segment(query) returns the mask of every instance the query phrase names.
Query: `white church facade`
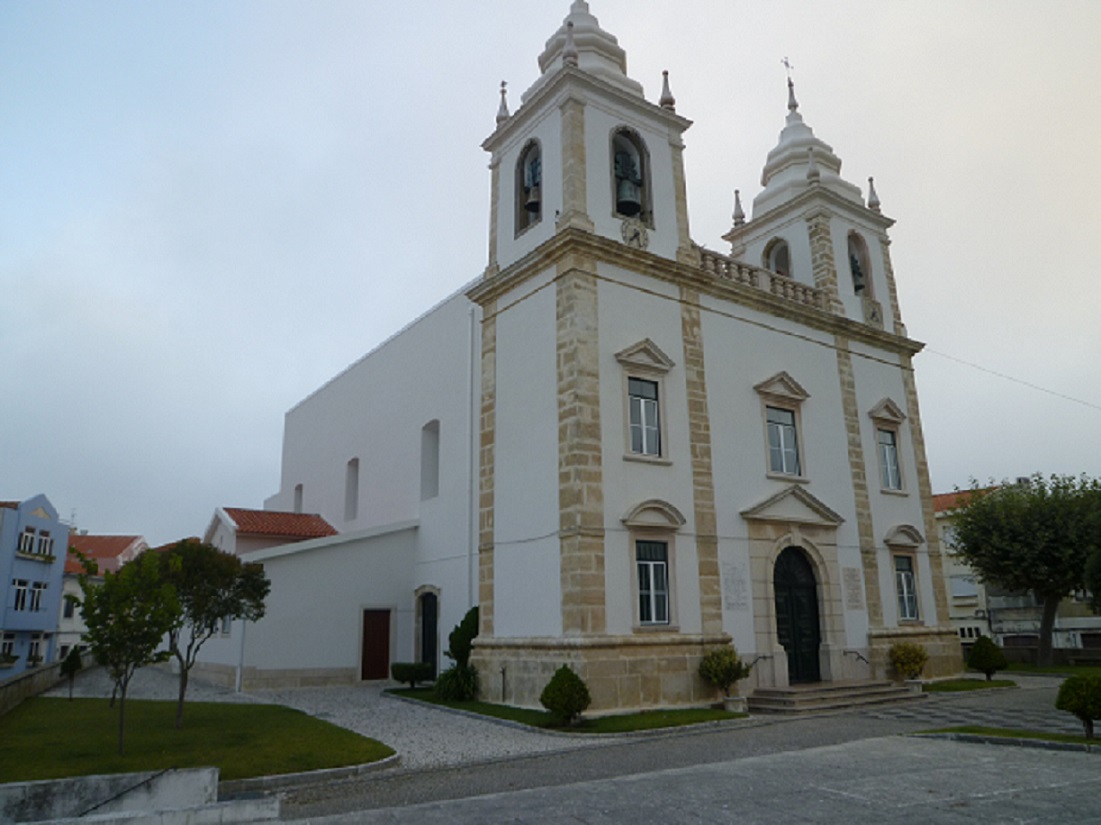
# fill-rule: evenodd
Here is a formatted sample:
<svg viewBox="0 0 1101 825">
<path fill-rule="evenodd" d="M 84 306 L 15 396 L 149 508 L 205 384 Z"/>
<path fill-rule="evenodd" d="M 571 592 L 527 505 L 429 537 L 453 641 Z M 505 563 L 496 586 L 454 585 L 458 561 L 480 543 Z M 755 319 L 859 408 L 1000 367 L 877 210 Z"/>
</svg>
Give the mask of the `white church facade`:
<svg viewBox="0 0 1101 825">
<path fill-rule="evenodd" d="M 281 484 L 264 509 L 322 515 L 340 534 L 245 553 L 263 564 L 273 582 L 268 617 L 212 645 L 206 668 L 256 685 L 376 679 L 382 662 L 421 659 L 442 665 L 447 633 L 473 604 L 481 606 L 474 656 L 484 699 L 531 706 L 557 666 L 569 663 L 589 684 L 595 710 L 698 704 L 713 697 L 696 672 L 707 650 L 732 643 L 755 666 L 747 688 L 884 677 L 891 643 L 916 640 L 931 654 L 926 676 L 959 671 L 959 642 L 950 626 L 912 363 L 922 346 L 908 337 L 898 307 L 885 218 L 870 183 L 867 197 L 840 176 L 841 160 L 803 121 L 790 83 L 787 120 L 747 219 L 737 202 L 728 256 L 704 250 L 690 238 L 681 138 L 691 123 L 676 112 L 667 81 L 656 104 L 626 74 L 626 54 L 579 0 L 539 57 L 540 75 L 511 114 L 503 93 L 496 128 L 483 145 L 492 158 L 489 262 L 484 274 L 305 399 L 286 416 Z"/>
</svg>

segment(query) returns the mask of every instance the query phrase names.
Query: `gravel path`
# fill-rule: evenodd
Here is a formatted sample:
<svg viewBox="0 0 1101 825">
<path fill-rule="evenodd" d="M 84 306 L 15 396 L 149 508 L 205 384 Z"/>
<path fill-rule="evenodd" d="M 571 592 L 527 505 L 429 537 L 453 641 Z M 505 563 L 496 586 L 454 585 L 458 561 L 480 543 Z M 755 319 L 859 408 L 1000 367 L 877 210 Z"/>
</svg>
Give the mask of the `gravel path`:
<svg viewBox="0 0 1101 825">
<path fill-rule="evenodd" d="M 191 678 L 188 689 L 188 701 L 245 702 L 286 705 L 387 744 L 400 754 L 402 768 L 411 769 L 455 766 L 519 756 L 570 750 L 607 742 L 607 738 L 572 737 L 520 728 L 383 696 L 382 690 L 389 684 L 369 683 L 354 685 L 255 691 L 241 694 Z M 159 668 L 143 668 L 135 674 L 128 693 L 129 698 L 175 701 L 178 683 L 175 675 Z M 102 668 L 94 668 L 78 673 L 73 696 L 90 697 L 110 697 L 111 682 Z M 45 695 L 68 696 L 67 684 L 63 683 Z"/>
</svg>

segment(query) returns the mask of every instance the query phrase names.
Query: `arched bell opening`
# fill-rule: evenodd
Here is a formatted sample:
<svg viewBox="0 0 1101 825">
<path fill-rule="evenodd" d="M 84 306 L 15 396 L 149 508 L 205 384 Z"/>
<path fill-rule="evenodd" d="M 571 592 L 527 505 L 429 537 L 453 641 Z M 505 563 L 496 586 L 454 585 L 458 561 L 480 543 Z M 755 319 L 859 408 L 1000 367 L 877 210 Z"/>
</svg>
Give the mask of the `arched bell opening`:
<svg viewBox="0 0 1101 825">
<path fill-rule="evenodd" d="M 637 133 L 624 126 L 613 132 L 611 141 L 612 161 L 612 185 L 613 211 L 616 216 L 637 219 L 652 227 L 649 173 L 649 156 L 645 144 Z"/>
</svg>

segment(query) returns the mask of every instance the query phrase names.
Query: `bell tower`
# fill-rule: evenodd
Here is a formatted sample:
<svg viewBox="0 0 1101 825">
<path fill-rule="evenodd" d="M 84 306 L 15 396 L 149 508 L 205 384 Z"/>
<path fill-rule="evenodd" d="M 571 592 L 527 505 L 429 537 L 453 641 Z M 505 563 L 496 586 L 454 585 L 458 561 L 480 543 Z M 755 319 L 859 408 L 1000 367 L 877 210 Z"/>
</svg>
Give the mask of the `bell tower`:
<svg viewBox="0 0 1101 825">
<path fill-rule="evenodd" d="M 693 248 L 689 239 L 681 135 L 692 124 L 677 114 L 666 74 L 658 104 L 645 100 L 642 85 L 627 75 L 626 55 L 614 36 L 603 30 L 585 0 L 575 0 L 561 26 L 547 41 L 538 61 L 541 74 L 523 94 L 519 108 L 511 112 L 503 83 L 495 131 L 482 145 L 491 155 L 491 213 L 487 277 L 510 267 L 556 235 L 570 229 L 591 233 L 670 259 L 692 261 Z"/>
</svg>

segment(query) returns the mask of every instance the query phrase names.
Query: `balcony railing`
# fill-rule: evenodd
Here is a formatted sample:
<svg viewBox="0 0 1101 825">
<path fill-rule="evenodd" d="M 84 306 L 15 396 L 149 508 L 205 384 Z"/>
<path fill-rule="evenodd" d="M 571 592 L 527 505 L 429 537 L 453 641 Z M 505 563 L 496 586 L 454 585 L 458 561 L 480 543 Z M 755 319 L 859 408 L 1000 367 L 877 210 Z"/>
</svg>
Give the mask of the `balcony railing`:
<svg viewBox="0 0 1101 825">
<path fill-rule="evenodd" d="M 783 275 L 743 263 L 709 250 L 700 249 L 703 270 L 714 277 L 762 290 L 781 298 L 823 310 L 827 305 L 822 290 L 801 283 Z"/>
</svg>

